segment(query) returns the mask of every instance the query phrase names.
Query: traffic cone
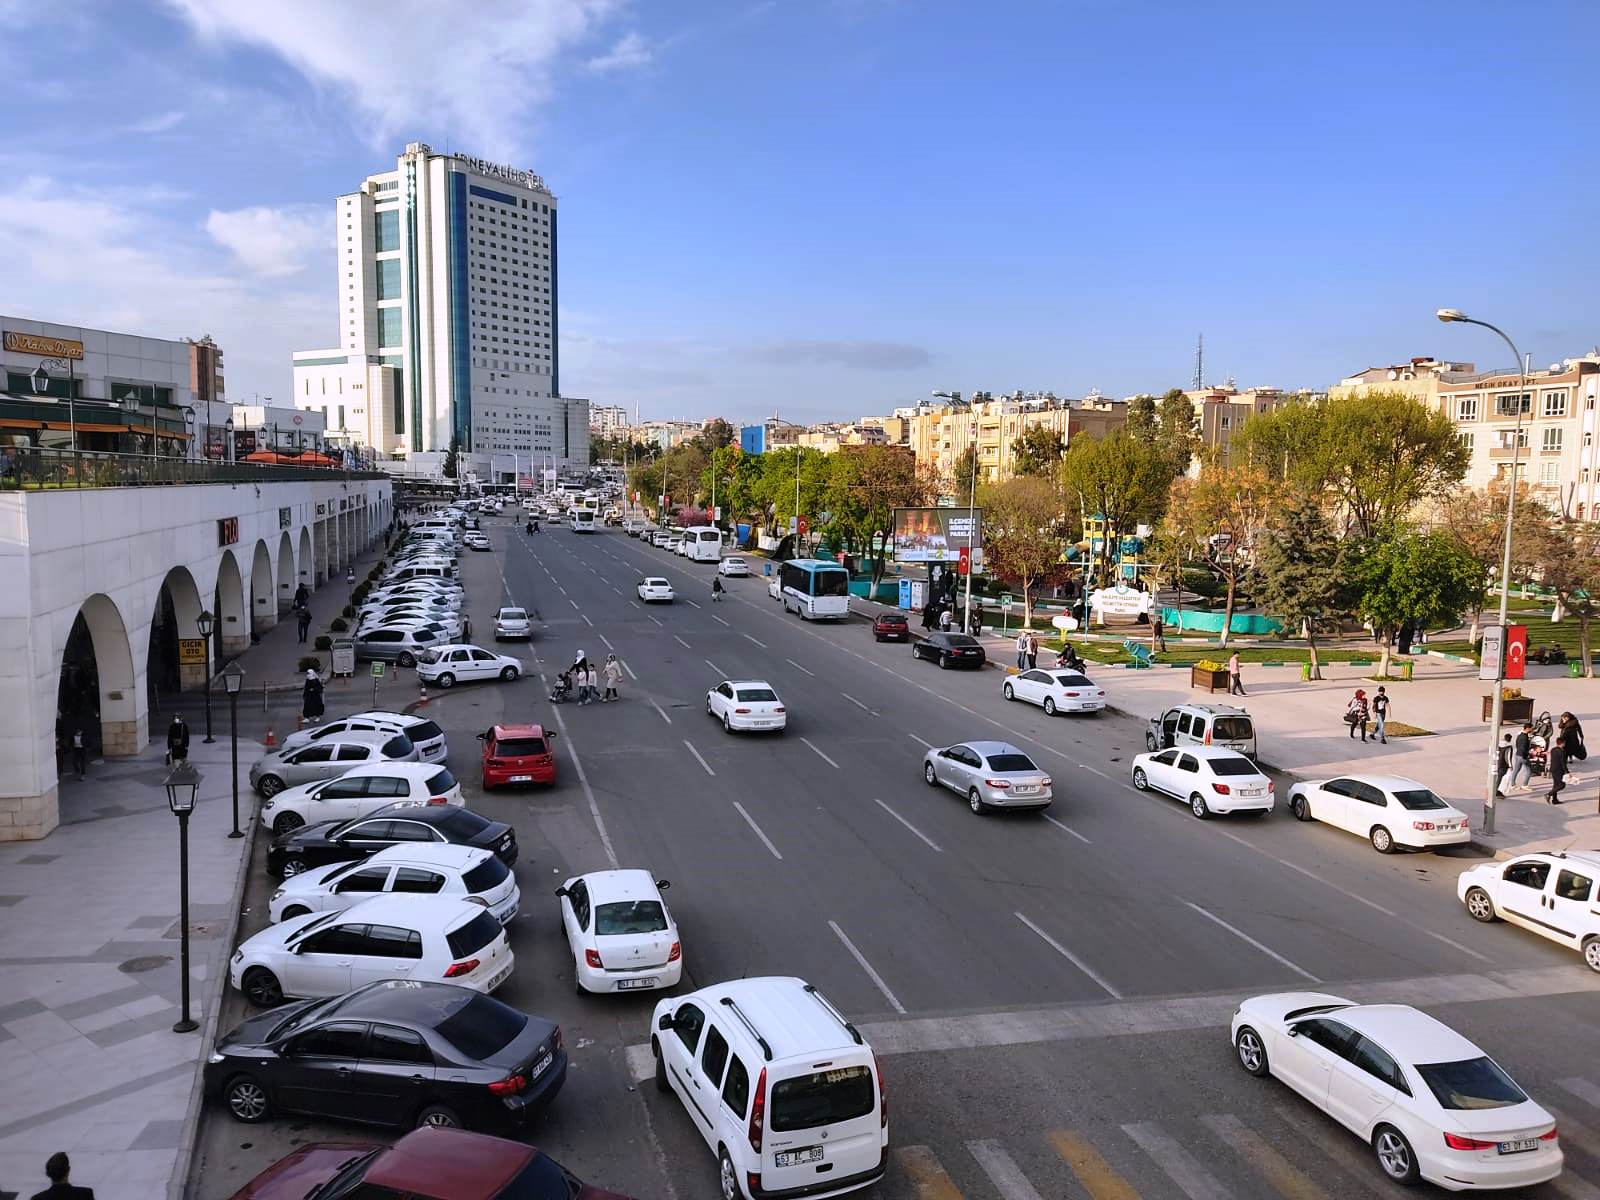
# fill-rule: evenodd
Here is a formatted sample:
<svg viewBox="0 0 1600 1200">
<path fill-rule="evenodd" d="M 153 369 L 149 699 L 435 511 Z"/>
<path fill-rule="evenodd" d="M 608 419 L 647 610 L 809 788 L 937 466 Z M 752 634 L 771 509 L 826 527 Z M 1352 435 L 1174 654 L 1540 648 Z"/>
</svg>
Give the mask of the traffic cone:
<svg viewBox="0 0 1600 1200">
<path fill-rule="evenodd" d="M 426 688 L 425 682 L 419 682 L 420 692 L 419 706 L 425 706 L 429 703 L 429 699 Z"/>
<path fill-rule="evenodd" d="M 266 747 L 273 747 L 278 744 L 272 727 L 269 725 L 263 744 Z"/>
</svg>

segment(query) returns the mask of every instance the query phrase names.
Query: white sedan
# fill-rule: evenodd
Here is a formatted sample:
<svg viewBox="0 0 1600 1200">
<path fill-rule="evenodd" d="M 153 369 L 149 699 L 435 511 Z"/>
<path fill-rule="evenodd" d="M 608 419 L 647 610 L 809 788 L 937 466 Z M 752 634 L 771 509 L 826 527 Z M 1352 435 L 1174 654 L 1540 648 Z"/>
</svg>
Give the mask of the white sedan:
<svg viewBox="0 0 1600 1200">
<path fill-rule="evenodd" d="M 708 715 L 721 721 L 725 731 L 769 731 L 782 732 L 786 727 L 786 710 L 770 683 L 758 680 L 725 680 L 707 692 L 706 709 Z"/>
<path fill-rule="evenodd" d="M 1131 778 L 1134 787 L 1141 791 L 1155 789 L 1186 801 L 1196 817 L 1203 820 L 1217 814 L 1247 811 L 1263 817 L 1272 811 L 1275 803 L 1274 785 L 1254 762 L 1239 752 L 1217 747 L 1185 746 L 1161 751 L 1136 754 L 1132 761 Z"/>
<path fill-rule="evenodd" d="M 646 603 L 659 602 L 672 603 L 675 598 L 673 588 L 667 579 L 659 577 L 647 577 L 640 580 L 637 586 L 637 593 L 640 599 Z"/>
<path fill-rule="evenodd" d="M 1390 1004 L 1361 1005 L 1321 992 L 1267 994 L 1243 1001 L 1233 1016 L 1231 1034 L 1238 1062 L 1251 1076 L 1275 1076 L 1371 1146 L 1381 1171 L 1397 1184 L 1410 1185 L 1423 1178 L 1447 1190 L 1528 1187 L 1557 1177 L 1565 1162 L 1552 1115 L 1526 1096 L 1503 1069 L 1475 1045 L 1434 1018 L 1410 1006 Z"/>
<path fill-rule="evenodd" d="M 723 576 L 734 577 L 747 577 L 750 573 L 747 560 L 738 556 L 730 556 L 721 559 L 718 566 L 718 573 Z"/>
<path fill-rule="evenodd" d="M 1007 701 L 1019 700 L 1040 705 L 1048 716 L 1052 716 L 1059 712 L 1099 712 L 1105 708 L 1105 691 L 1080 673 L 1064 670 L 1029 669 L 1008 677 L 1002 682 L 1002 694 Z"/>
<path fill-rule="evenodd" d="M 419 660 L 416 667 L 417 677 L 425 683 L 435 683 L 442 688 L 448 688 L 459 682 L 496 679 L 510 682 L 522 673 L 523 665 L 519 659 L 494 653 L 477 646 L 457 643 L 443 646 L 427 652 Z"/>
<path fill-rule="evenodd" d="M 363 763 L 335 778 L 284 789 L 262 802 L 261 820 L 278 837 L 308 824 L 355 819 L 403 800 L 430 805 L 462 805 L 464 801 L 460 785 L 444 763 Z"/>
<path fill-rule="evenodd" d="M 580 993 L 668 989 L 680 983 L 683 967 L 681 943 L 677 927 L 660 893 L 670 885 L 639 869 L 623 869 L 598 872 L 570 878 L 557 890 L 563 926 L 574 961 L 576 986 Z"/>
<path fill-rule="evenodd" d="M 519 607 L 501 607 L 496 614 L 494 624 L 494 640 L 531 640 L 533 636 L 532 626 L 526 609 Z"/>
<path fill-rule="evenodd" d="M 392 845 L 364 859 L 314 868 L 286 878 L 269 900 L 269 920 L 276 922 L 316 912 L 341 911 L 377 894 L 402 893 L 435 895 L 467 900 L 487 908 L 504 927 L 517 914 L 521 894 L 509 868 L 490 850 L 455 844 Z"/>
<path fill-rule="evenodd" d="M 1358 775 L 1298 783 L 1289 788 L 1289 811 L 1300 821 L 1318 820 L 1368 839 L 1378 852 L 1387 854 L 1399 849 L 1431 849 L 1443 846 L 1468 844 L 1471 839 L 1468 815 L 1440 799 L 1426 785 L 1405 777 L 1382 775 Z"/>
</svg>

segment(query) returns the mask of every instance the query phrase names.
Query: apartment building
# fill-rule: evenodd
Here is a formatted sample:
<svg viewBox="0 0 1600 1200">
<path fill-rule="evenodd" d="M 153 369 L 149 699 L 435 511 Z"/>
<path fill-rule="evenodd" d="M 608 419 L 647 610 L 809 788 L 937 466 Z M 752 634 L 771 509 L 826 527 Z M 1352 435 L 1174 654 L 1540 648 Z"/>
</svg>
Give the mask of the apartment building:
<svg viewBox="0 0 1600 1200">
<path fill-rule="evenodd" d="M 1126 422 L 1126 403 L 1094 395 L 1081 400 L 1062 399 L 1049 395 L 1019 393 L 969 404 L 921 407 L 911 419 L 909 441 L 919 464 L 928 464 L 942 476 L 952 476 L 957 459 L 976 441 L 980 479 L 993 482 L 1009 478 L 1013 473 L 1013 443 L 1027 430 L 1040 427 L 1060 435 L 1065 445 L 1078 436 L 1098 437 Z"/>
<path fill-rule="evenodd" d="M 1270 387 L 1256 387 L 1240 390 L 1229 385 L 1185 392 L 1194 408 L 1200 445 L 1216 453 L 1225 464 L 1230 461 L 1232 438 L 1250 417 L 1272 411 L 1289 399 L 1307 399 L 1306 393 L 1285 394 L 1281 389 Z M 1190 475 L 1197 475 L 1204 459 L 1197 455 L 1190 466 Z"/>
<path fill-rule="evenodd" d="M 629 428 L 629 411 L 622 405 L 595 405 L 591 404 L 588 411 L 588 419 L 590 432 L 601 437 L 613 437 Z"/>
<path fill-rule="evenodd" d="M 1372 391 L 1397 392 L 1420 400 L 1433 410 L 1439 407 L 1440 386 L 1446 376 L 1473 374 L 1476 368 L 1471 362 L 1452 362 L 1426 356 L 1413 358 L 1404 363 L 1369 368 L 1345 378 L 1327 391 L 1331 399 L 1362 395 Z"/>
</svg>

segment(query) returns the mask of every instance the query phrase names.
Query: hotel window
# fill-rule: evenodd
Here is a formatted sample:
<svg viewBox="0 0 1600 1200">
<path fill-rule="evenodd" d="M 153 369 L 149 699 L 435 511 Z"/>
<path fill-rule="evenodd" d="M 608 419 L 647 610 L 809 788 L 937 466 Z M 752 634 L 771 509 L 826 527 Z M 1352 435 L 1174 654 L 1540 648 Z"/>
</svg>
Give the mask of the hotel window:
<svg viewBox="0 0 1600 1200">
<path fill-rule="evenodd" d="M 386 300 L 397 300 L 401 298 L 401 281 L 400 260 L 396 258 L 377 261 L 377 299 L 381 301 Z"/>
<path fill-rule="evenodd" d="M 1562 440 L 1563 430 L 1559 427 L 1547 427 L 1542 432 L 1542 451 L 1547 452 L 1559 451 L 1562 447 Z"/>
<path fill-rule="evenodd" d="M 1593 431 L 1585 431 L 1583 437 L 1583 446 L 1588 447 L 1593 445 Z"/>
<path fill-rule="evenodd" d="M 401 346 L 401 313 L 399 308 L 383 308 L 378 310 L 379 326 L 379 345 L 382 347 Z"/>
<path fill-rule="evenodd" d="M 1458 420 L 1476 420 L 1478 416 L 1478 397 L 1474 396 L 1461 397 L 1458 402 Z"/>
<path fill-rule="evenodd" d="M 1541 464 L 1539 481 L 1542 486 L 1557 486 L 1559 482 L 1559 464 L 1555 462 L 1546 462 Z"/>
<path fill-rule="evenodd" d="M 399 224 L 398 222 L 399 214 L 397 209 L 391 209 L 374 213 L 374 229 L 375 251 L 379 253 L 400 250 Z"/>
<path fill-rule="evenodd" d="M 1546 393 L 1543 399 L 1542 412 L 1544 417 L 1563 417 L 1567 415 L 1567 405 L 1568 399 L 1566 391 Z"/>
</svg>

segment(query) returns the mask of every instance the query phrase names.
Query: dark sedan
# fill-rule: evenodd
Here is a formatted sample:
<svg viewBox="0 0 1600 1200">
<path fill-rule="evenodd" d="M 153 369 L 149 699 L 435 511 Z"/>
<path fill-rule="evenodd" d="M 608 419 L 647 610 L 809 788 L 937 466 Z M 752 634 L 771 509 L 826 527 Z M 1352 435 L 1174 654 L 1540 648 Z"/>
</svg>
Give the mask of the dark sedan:
<svg viewBox="0 0 1600 1200">
<path fill-rule="evenodd" d="M 621 1194 L 583 1183 L 548 1155 L 521 1143 L 461 1130 L 426 1128 L 411 1132 L 390 1147 L 368 1144 L 314 1143 L 300 1147 L 236 1192 L 231 1200 L 303 1200 L 310 1196 L 406 1196 L 418 1200 L 629 1200 Z"/>
<path fill-rule="evenodd" d="M 873 633 L 875 641 L 909 641 L 911 635 L 907 616 L 903 613 L 893 612 L 883 612 L 876 617 L 873 624 Z"/>
<path fill-rule="evenodd" d="M 513 828 L 502 822 L 491 821 L 470 810 L 450 805 L 428 805 L 415 802 L 399 802 L 362 817 L 340 822 L 325 822 L 304 826 L 275 838 L 267 852 L 267 869 L 273 876 L 286 877 L 316 866 L 361 859 L 391 846 L 448 843 L 490 850 L 509 867 L 515 864 L 519 852 Z"/>
<path fill-rule="evenodd" d="M 964 634 L 937 632 L 929 635 L 921 641 L 912 643 L 913 657 L 934 660 L 943 669 L 954 667 L 982 667 L 986 661 L 986 655 L 980 643 L 974 638 Z"/>
<path fill-rule="evenodd" d="M 564 1083 L 568 1062 L 558 1025 L 523 1013 L 486 995 L 446 983 L 387 979 L 329 999 L 301 1002 L 252 1017 L 221 1038 L 206 1064 L 205 1085 L 209 1096 L 225 1105 L 236 1119 L 254 1124 L 279 1111 L 395 1126 L 500 1127 L 517 1124 L 554 1098 Z"/>
</svg>

